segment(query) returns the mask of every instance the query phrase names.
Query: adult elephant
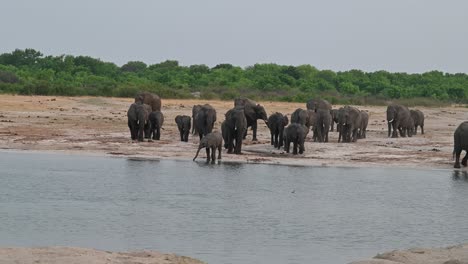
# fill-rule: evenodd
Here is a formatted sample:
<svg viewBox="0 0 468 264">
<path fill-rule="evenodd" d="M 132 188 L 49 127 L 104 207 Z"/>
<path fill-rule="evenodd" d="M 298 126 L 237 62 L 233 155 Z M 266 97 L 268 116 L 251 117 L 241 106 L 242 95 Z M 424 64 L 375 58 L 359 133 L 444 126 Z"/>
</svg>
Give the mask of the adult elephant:
<svg viewBox="0 0 468 264">
<path fill-rule="evenodd" d="M 401 130 L 400 130 L 401 126 L 400 123 L 404 120 L 408 120 L 409 116 L 410 118 L 410 113 L 409 109 L 405 106 L 394 104 L 392 104 L 387 107 L 387 112 L 388 132 L 388 136 L 389 138 L 391 134 L 393 138 L 398 138 L 398 133 L 399 129 L 400 131 L 400 135 L 404 135 Z"/>
<path fill-rule="evenodd" d="M 151 107 L 152 111 L 161 111 L 161 100 L 159 96 L 155 94 L 148 92 L 139 92 L 135 97 L 135 103 L 139 102 L 142 103 L 149 105 Z"/>
<path fill-rule="evenodd" d="M 266 111 L 265 111 L 264 107 L 254 101 L 247 98 L 237 98 L 234 102 L 234 107 L 243 107 L 244 109 L 245 116 L 247 121 L 247 127 L 252 127 L 253 135 L 252 141 L 257 141 L 257 120 L 259 119 L 264 120 L 265 123 L 268 124 L 267 115 Z M 247 130 L 243 138 L 245 139 L 247 132 Z"/>
<path fill-rule="evenodd" d="M 247 129 L 247 122 L 244 111 L 245 108 L 239 107 L 229 110 L 225 115 L 225 120 L 222 125 L 222 133 L 225 143 L 224 147 L 228 149 L 227 153 L 232 153 L 234 150 L 234 154 L 241 154 L 242 144 L 243 139 L 245 132 Z"/>
<path fill-rule="evenodd" d="M 179 132 L 181 141 L 188 142 L 189 135 L 191 127 L 191 117 L 186 115 L 178 115 L 175 117 L 175 121 L 178 127 Z"/>
<path fill-rule="evenodd" d="M 148 138 L 149 136 L 149 128 L 150 130 L 149 121 L 149 115 L 151 112 L 151 108 L 149 105 L 139 102 L 137 103 L 133 103 L 129 108 L 127 114 L 128 122 L 128 126 L 130 130 L 131 135 L 131 139 L 134 140 L 143 141 L 143 137 Z"/>
<path fill-rule="evenodd" d="M 271 143 L 274 147 L 279 149 L 283 145 L 284 141 L 283 137 L 284 135 L 284 128 L 288 125 L 289 121 L 288 117 L 287 116 L 277 112 L 273 114 L 268 118 L 268 126 L 270 130 L 271 138 Z"/>
<path fill-rule="evenodd" d="M 200 139 L 201 139 L 207 134 L 212 132 L 216 118 L 216 111 L 211 105 L 207 104 L 204 104 L 200 109 L 196 115 L 194 121 L 194 125 L 195 125 L 199 135 Z"/>
<path fill-rule="evenodd" d="M 304 142 L 309 130 L 307 127 L 298 123 L 292 123 L 287 127 L 285 129 L 284 134 L 284 149 L 288 154 L 290 150 L 290 144 L 293 143 L 293 153 L 294 155 L 298 154 L 298 151 L 300 155 L 301 154 L 305 151 Z"/>
<path fill-rule="evenodd" d="M 332 122 L 332 117 L 329 110 L 325 109 L 317 109 L 316 113 L 315 111 L 316 117 L 316 122 L 314 128 L 314 140 L 318 141 L 319 142 L 328 142 L 328 135 L 330 127 L 330 123 Z"/>
<path fill-rule="evenodd" d="M 464 150 L 467 152 L 462 160 L 461 164 L 466 167 L 467 166 L 468 156 L 468 121 L 465 121 L 458 126 L 454 133 L 454 145 L 453 156 L 455 157 L 455 161 L 454 168 L 460 168 L 460 156 L 462 151 Z"/>
<path fill-rule="evenodd" d="M 339 110 L 339 117 L 338 117 L 340 125 L 341 125 L 339 133 L 339 137 L 338 141 L 339 143 L 343 137 L 343 142 L 356 142 L 358 138 L 358 130 L 361 125 L 361 113 L 356 107 L 346 106 Z"/>
<path fill-rule="evenodd" d="M 195 118 L 197 114 L 200 110 L 202 107 L 202 105 L 197 104 L 192 107 L 192 120 L 196 121 L 195 120 Z M 198 131 L 196 129 L 195 123 L 192 127 L 192 129 L 191 133 L 194 135 L 198 134 Z"/>
<path fill-rule="evenodd" d="M 312 110 L 315 112 L 319 109 L 323 109 L 331 111 L 332 110 L 332 106 L 331 105 L 327 100 L 321 99 L 311 99 L 306 103 L 306 107 L 308 110 Z"/>
<path fill-rule="evenodd" d="M 424 115 L 422 111 L 415 109 L 417 110 L 410 110 L 410 114 L 413 119 L 414 123 L 414 133 L 416 136 L 417 132 L 417 127 L 419 126 L 421 129 L 421 133 L 424 134 Z"/>
</svg>

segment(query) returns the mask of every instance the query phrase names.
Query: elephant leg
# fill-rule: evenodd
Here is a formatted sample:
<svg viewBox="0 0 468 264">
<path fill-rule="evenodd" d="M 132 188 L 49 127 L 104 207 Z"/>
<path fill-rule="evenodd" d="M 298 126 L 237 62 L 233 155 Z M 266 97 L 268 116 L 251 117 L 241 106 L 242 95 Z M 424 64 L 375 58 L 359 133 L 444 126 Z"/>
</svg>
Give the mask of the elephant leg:
<svg viewBox="0 0 468 264">
<path fill-rule="evenodd" d="M 181 141 L 184 141 L 184 132 L 181 130 L 179 130 Z"/>
<path fill-rule="evenodd" d="M 334 130 L 334 123 L 332 120 L 331 125 L 331 132 L 335 131 Z"/>
<path fill-rule="evenodd" d="M 227 148 L 227 153 L 230 154 L 233 152 L 233 142 L 234 138 L 232 134 L 235 132 L 229 131 L 227 139 L 227 143 L 226 141 L 228 147 Z"/>
<path fill-rule="evenodd" d="M 318 127 L 317 128 L 317 138 L 319 142 L 323 142 L 322 127 L 322 126 Z"/>
<path fill-rule="evenodd" d="M 284 133 L 283 128 L 281 131 L 280 129 L 279 136 L 279 140 L 277 148 L 279 149 L 280 147 L 284 145 Z"/>
<path fill-rule="evenodd" d="M 206 147 L 206 150 L 207 162 L 211 161 L 210 160 L 210 148 L 208 147 Z"/>
<path fill-rule="evenodd" d="M 274 136 L 274 132 L 272 131 L 270 131 L 271 137 L 271 145 L 275 145 Z"/>
<path fill-rule="evenodd" d="M 304 144 L 304 140 L 301 140 L 299 143 L 299 154 L 303 154 L 303 153 L 305 150 Z"/>
<path fill-rule="evenodd" d="M 460 165 L 459 159 L 460 160 L 461 151 L 462 151 L 461 149 L 457 149 L 455 152 L 455 161 L 454 168 L 458 168 L 462 167 Z"/>
<path fill-rule="evenodd" d="M 243 137 L 243 139 L 246 139 L 247 133 L 247 129 L 245 129 Z"/>
<path fill-rule="evenodd" d="M 298 150 L 297 147 L 298 149 L 298 144 L 297 140 L 294 140 L 293 145 L 293 155 L 297 155 L 298 154 Z"/>
<path fill-rule="evenodd" d="M 144 136 L 144 132 L 145 128 L 143 123 L 142 125 L 141 122 L 138 126 L 138 141 L 141 141 L 139 142 L 143 141 Z"/>
<path fill-rule="evenodd" d="M 215 162 L 216 158 L 216 146 L 212 146 L 211 149 L 211 158 L 212 162 Z"/>
<path fill-rule="evenodd" d="M 414 128 L 414 135 L 417 135 L 417 127 L 419 126 L 415 125 Z"/>
<path fill-rule="evenodd" d="M 395 119 L 392 123 L 392 127 L 393 129 L 392 134 L 392 138 L 398 138 L 398 129 L 399 123 L 398 125 L 396 120 Z"/>
<path fill-rule="evenodd" d="M 157 133 L 156 136 L 156 140 L 160 140 L 160 138 L 161 132 L 160 134 L 161 129 L 162 128 L 158 127 L 156 133 Z"/>
<path fill-rule="evenodd" d="M 252 123 L 253 137 L 252 141 L 257 141 L 257 136 L 256 138 L 257 134 L 257 121 L 254 121 L 253 125 Z"/>
<path fill-rule="evenodd" d="M 424 134 L 424 126 L 422 124 L 421 129 L 421 134 Z"/>
<path fill-rule="evenodd" d="M 242 140 L 242 137 L 238 136 L 236 138 L 235 153 L 236 154 L 238 155 L 241 154 L 242 142 L 243 138 Z"/>
<path fill-rule="evenodd" d="M 221 155 L 222 149 L 222 144 L 217 147 L 218 151 L 218 160 L 222 159 Z"/>
<path fill-rule="evenodd" d="M 388 137 L 390 137 L 392 130 L 392 123 L 388 122 Z"/>
<path fill-rule="evenodd" d="M 287 152 L 285 153 L 289 153 L 290 145 L 290 140 L 288 139 L 286 139 L 284 147 L 284 150 Z"/>
<path fill-rule="evenodd" d="M 462 160 L 461 164 L 465 167 L 467 166 L 468 156 L 468 151 L 466 151 L 466 153 L 463 159 Z"/>
</svg>

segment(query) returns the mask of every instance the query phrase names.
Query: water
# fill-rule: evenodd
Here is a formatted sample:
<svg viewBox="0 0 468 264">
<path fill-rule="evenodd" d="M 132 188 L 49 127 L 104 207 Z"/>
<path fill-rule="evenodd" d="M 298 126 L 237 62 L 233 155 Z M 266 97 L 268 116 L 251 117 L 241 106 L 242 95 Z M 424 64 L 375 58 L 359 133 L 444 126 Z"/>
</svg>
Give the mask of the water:
<svg viewBox="0 0 468 264">
<path fill-rule="evenodd" d="M 128 250 L 151 249 L 191 256 L 210 263 L 310 263 L 335 264 L 370 257 L 379 252 L 416 246 L 443 246 L 465 242 L 468 235 L 468 182 L 466 174 L 440 170 L 425 170 L 300 167 L 222 163 L 214 165 L 195 162 L 169 161 L 140 161 L 116 158 L 0 152 L 0 246 L 37 246 L 60 245 L 86 247 L 108 250 Z"/>
</svg>

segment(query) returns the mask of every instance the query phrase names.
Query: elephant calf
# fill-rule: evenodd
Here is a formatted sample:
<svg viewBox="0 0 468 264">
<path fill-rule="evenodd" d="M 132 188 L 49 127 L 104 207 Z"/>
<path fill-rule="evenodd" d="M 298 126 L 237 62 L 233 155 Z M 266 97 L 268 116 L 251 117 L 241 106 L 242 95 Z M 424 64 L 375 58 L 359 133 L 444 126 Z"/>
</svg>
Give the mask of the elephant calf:
<svg viewBox="0 0 468 264">
<path fill-rule="evenodd" d="M 309 131 L 309 128 L 303 125 L 296 123 L 292 123 L 285 129 L 284 134 L 284 150 L 288 153 L 289 153 L 290 143 L 293 143 L 293 153 L 295 156 L 298 152 L 298 147 L 299 149 L 299 154 L 302 154 L 305 150 L 304 144 L 305 140 L 306 137 Z"/>
<path fill-rule="evenodd" d="M 177 115 L 175 119 L 176 124 L 177 124 L 180 135 L 181 141 L 188 142 L 188 139 L 191 127 L 191 120 L 190 116 L 184 115 Z"/>
<path fill-rule="evenodd" d="M 461 164 L 466 167 L 467 166 L 468 156 L 468 121 L 465 121 L 458 126 L 454 133 L 454 147 L 453 154 L 455 157 L 455 161 L 454 168 L 460 168 L 460 156 L 462 151 L 465 150 L 466 152 L 465 156 L 462 160 Z"/>
<path fill-rule="evenodd" d="M 194 162 L 196 158 L 197 158 L 199 153 L 202 148 L 206 148 L 207 158 L 207 162 L 209 162 L 211 157 L 211 162 L 215 162 L 216 157 L 215 153 L 217 148 L 218 150 L 218 159 L 221 159 L 221 153 L 223 140 L 222 135 L 218 132 L 211 132 L 213 133 L 209 133 L 201 139 L 199 145 L 196 155 L 193 159 Z M 210 154 L 210 149 L 211 151 L 211 156 Z"/>
<path fill-rule="evenodd" d="M 150 113 L 149 117 L 150 127 L 150 131 L 148 137 L 152 137 L 150 136 L 153 135 L 152 139 L 155 140 L 160 140 L 160 131 L 164 122 L 164 117 L 161 111 L 154 111 Z"/>
<path fill-rule="evenodd" d="M 422 111 L 418 110 L 410 110 L 410 114 L 413 119 L 414 123 L 414 133 L 416 136 L 417 132 L 417 127 L 420 126 L 421 128 L 421 134 L 424 134 L 424 115 Z"/>
<path fill-rule="evenodd" d="M 268 118 L 268 126 L 270 130 L 271 138 L 271 143 L 274 147 L 279 149 L 283 144 L 284 141 L 283 136 L 284 128 L 288 125 L 289 121 L 288 117 L 285 114 L 284 116 L 280 113 L 277 112 L 273 114 Z"/>
</svg>

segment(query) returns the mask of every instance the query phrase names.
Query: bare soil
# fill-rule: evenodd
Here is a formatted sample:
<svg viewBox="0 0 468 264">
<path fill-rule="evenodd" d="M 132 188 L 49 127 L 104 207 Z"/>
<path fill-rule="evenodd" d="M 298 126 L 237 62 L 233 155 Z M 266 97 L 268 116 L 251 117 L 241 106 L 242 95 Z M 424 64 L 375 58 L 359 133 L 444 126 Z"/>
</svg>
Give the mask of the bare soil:
<svg viewBox="0 0 468 264">
<path fill-rule="evenodd" d="M 139 143 L 131 140 L 126 117 L 127 109 L 134 99 L 94 97 L 68 97 L 0 95 L 0 149 L 61 152 L 79 154 L 91 154 L 154 159 L 173 159 L 190 160 L 194 157 L 199 141 L 198 137 L 190 137 L 188 143 L 179 141 L 179 134 L 174 119 L 179 114 L 191 115 L 191 109 L 194 104 L 210 103 L 217 111 L 217 120 L 214 128 L 219 129 L 225 112 L 233 106 L 233 102 L 228 101 L 175 100 L 163 99 L 162 106 L 165 121 L 160 141 L 144 142 Z M 369 111 L 369 121 L 367 138 L 354 143 L 337 143 L 338 132 L 329 132 L 330 143 L 320 143 L 312 142 L 310 132 L 305 146 L 306 150 L 303 155 L 293 155 L 273 148 L 270 143 L 270 133 L 263 121 L 259 121 L 258 142 L 252 142 L 250 129 L 244 143 L 242 155 L 227 154 L 223 152 L 222 161 L 313 166 L 394 167 L 427 168 L 452 168 L 453 132 L 462 121 L 468 120 L 468 109 L 462 106 L 439 108 L 418 108 L 425 113 L 425 134 L 421 135 L 419 130 L 417 135 L 410 138 L 387 138 L 387 124 L 385 120 L 386 106 L 358 106 L 359 109 Z M 290 114 L 297 108 L 305 108 L 305 103 L 261 102 L 269 115 L 275 112 Z M 204 152 L 198 160 L 204 161 Z"/>
</svg>

